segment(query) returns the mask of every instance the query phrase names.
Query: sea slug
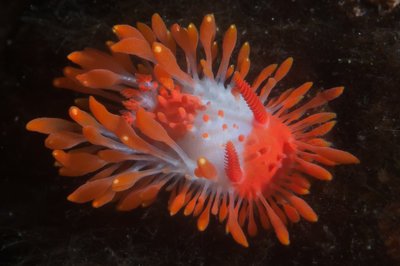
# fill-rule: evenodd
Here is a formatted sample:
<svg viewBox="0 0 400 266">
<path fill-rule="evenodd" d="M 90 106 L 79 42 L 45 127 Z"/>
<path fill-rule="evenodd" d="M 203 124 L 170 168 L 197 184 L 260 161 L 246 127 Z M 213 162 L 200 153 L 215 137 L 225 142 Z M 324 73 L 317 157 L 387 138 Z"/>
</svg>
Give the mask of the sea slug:
<svg viewBox="0 0 400 266">
<path fill-rule="evenodd" d="M 214 15 L 205 15 L 199 30 L 192 24 L 185 28 L 175 24 L 168 30 L 160 16 L 154 13 L 151 27 L 139 22 L 136 28 L 128 25 L 116 25 L 113 29 L 120 41 L 107 43 L 110 53 L 89 48 L 69 54 L 68 59 L 80 67 L 65 67 L 63 77 L 54 79 L 55 86 L 79 91 L 90 95 L 89 99 L 77 101 L 77 106 L 70 107 L 69 114 L 73 122 L 57 118 L 37 118 L 27 123 L 27 129 L 49 135 L 45 142 L 46 147 L 52 149 L 61 176 L 85 176 L 85 183 L 68 196 L 68 200 L 79 203 L 91 202 L 96 208 L 110 202 L 117 202 L 117 209 L 126 211 L 153 203 L 162 188 L 170 192 L 168 207 L 172 216 L 182 209 L 184 214 L 196 216 L 198 229 L 202 232 L 209 225 L 210 213 L 226 224 L 226 230 L 240 245 L 249 246 L 246 235 L 255 236 L 260 228 L 272 228 L 281 244 L 289 244 L 288 223 L 298 223 L 301 217 L 312 222 L 317 221 L 317 216 L 311 207 L 299 196 L 309 193 L 310 184 L 307 178 L 312 177 L 328 181 L 333 177 L 322 165 L 358 163 L 358 159 L 347 152 L 332 148 L 330 143 L 322 138 L 335 124 L 335 112 L 309 113 L 342 94 L 343 87 L 337 87 L 323 91 L 304 103 L 299 103 L 313 84 L 308 82 L 270 98 L 270 92 L 291 68 L 293 58 L 287 58 L 281 65 L 271 64 L 263 69 L 250 85 L 245 79 L 250 67 L 250 45 L 246 42 L 241 46 L 235 64 L 230 64 L 237 37 L 237 28 L 231 25 L 224 35 L 222 43 L 215 42 L 216 28 Z"/>
</svg>

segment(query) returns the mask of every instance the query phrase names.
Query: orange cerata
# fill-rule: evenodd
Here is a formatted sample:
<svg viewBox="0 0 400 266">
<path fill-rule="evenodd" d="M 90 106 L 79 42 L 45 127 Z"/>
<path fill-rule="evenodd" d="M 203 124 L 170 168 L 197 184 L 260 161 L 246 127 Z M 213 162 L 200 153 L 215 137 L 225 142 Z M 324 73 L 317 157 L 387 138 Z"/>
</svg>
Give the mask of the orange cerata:
<svg viewBox="0 0 400 266">
<path fill-rule="evenodd" d="M 247 42 L 242 45 L 235 60 L 231 59 L 237 38 L 237 28 L 232 24 L 225 33 L 222 42 L 215 41 L 216 27 L 214 15 L 205 15 L 199 30 L 191 23 L 187 28 L 175 24 L 168 30 L 160 16 L 154 13 L 151 27 L 139 22 L 135 28 L 128 25 L 117 25 L 112 29 L 120 41 L 107 43 L 110 53 L 89 48 L 71 53 L 67 58 L 79 67 L 65 67 L 64 76 L 54 80 L 55 86 L 74 90 L 90 95 L 88 99 L 80 99 L 68 110 L 72 121 L 56 118 L 37 118 L 27 124 L 27 130 L 48 134 L 45 144 L 53 153 L 61 176 L 86 176 L 85 183 L 68 196 L 68 200 L 79 203 L 91 202 L 95 208 L 117 201 L 117 210 L 126 211 L 153 203 L 161 189 L 171 192 L 168 205 L 171 216 L 182 210 L 184 214 L 196 216 L 198 229 L 202 232 L 209 225 L 210 213 L 226 224 L 226 230 L 238 244 L 249 246 L 246 235 L 255 236 L 260 228 L 272 228 L 280 242 L 289 245 L 288 223 L 297 223 L 301 218 L 315 223 L 318 218 L 314 211 L 300 196 L 308 194 L 310 187 L 309 177 L 328 181 L 333 177 L 322 165 L 350 164 L 360 162 L 356 157 L 347 152 L 332 148 L 330 143 L 322 138 L 335 124 L 335 112 L 311 112 L 342 94 L 343 87 L 337 87 L 323 91 L 304 103 L 299 103 L 313 84 L 309 82 L 287 90 L 275 97 L 270 97 L 270 92 L 291 68 L 293 58 L 288 58 L 279 65 L 272 64 L 262 69 L 251 84 L 244 81 L 250 67 L 250 47 Z"/>
</svg>

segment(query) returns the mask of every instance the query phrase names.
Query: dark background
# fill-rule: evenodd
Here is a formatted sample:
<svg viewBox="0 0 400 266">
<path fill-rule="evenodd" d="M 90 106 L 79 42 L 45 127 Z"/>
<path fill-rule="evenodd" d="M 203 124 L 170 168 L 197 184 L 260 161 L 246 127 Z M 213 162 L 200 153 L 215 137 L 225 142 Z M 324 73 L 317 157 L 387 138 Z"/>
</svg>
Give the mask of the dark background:
<svg viewBox="0 0 400 266">
<path fill-rule="evenodd" d="M 2 4 L 0 8 L 0 107 L 1 124 L 0 167 L 0 265 L 290 265 L 398 265 L 400 258 L 400 87 L 400 7 L 391 9 L 389 1 L 350 0 L 332 1 L 283 0 L 265 1 L 183 1 L 177 0 L 163 1 L 83 1 L 73 0 L 24 1 L 20 0 Z M 345 85 L 344 94 L 329 105 L 338 115 L 338 124 L 327 137 L 338 147 L 351 152 L 361 160 L 361 165 L 339 166 L 331 170 L 335 177 L 331 182 L 314 181 L 311 194 L 304 197 L 319 215 L 319 223 L 301 222 L 289 228 L 292 243 L 288 247 L 280 245 L 272 232 L 262 232 L 249 242 L 250 248 L 243 248 L 224 234 L 224 226 L 213 219 L 205 232 L 197 232 L 195 219 L 180 214 L 170 218 L 166 206 L 167 194 L 163 194 L 151 207 L 124 213 L 115 211 L 113 204 L 99 209 L 92 209 L 89 204 L 79 205 L 68 202 L 65 197 L 80 184 L 82 180 L 58 176 L 50 151 L 43 146 L 44 136 L 24 130 L 25 124 L 33 118 L 45 116 L 67 118 L 67 109 L 79 94 L 52 87 L 52 78 L 59 76 L 70 52 L 89 46 L 105 50 L 105 40 L 115 40 L 110 28 L 115 24 L 134 24 L 139 21 L 149 24 L 151 16 L 155 11 L 161 15 L 168 27 L 176 22 L 184 26 L 193 21 L 199 27 L 204 14 L 214 13 L 218 27 L 217 39 L 221 40 L 222 33 L 233 23 L 238 27 L 238 44 L 249 40 L 251 47 L 252 77 L 268 64 L 281 62 L 289 56 L 295 57 L 294 65 L 280 89 L 298 85 L 306 81 L 314 81 L 312 93 L 335 86 Z"/>
</svg>

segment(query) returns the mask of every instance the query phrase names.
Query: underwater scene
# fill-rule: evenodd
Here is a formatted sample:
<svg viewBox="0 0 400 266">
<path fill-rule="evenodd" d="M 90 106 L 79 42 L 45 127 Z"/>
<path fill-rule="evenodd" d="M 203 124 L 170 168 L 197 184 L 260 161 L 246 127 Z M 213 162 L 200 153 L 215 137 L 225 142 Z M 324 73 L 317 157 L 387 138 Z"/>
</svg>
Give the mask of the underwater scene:
<svg viewBox="0 0 400 266">
<path fill-rule="evenodd" d="M 118 0 L 20 1 L 3 4 L 0 29 L 2 133 L 1 152 L 0 265 L 338 265 L 400 265 L 400 57 L 400 1 L 392 0 L 326 1 L 289 0 L 281 1 L 124 1 Z"/>
</svg>

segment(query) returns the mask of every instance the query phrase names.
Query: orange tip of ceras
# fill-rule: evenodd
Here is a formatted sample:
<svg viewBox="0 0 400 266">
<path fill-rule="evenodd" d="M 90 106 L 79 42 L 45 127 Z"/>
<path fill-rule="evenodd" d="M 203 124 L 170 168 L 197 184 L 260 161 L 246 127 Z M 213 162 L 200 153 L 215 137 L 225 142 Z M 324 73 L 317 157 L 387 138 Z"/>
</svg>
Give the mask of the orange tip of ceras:
<svg viewBox="0 0 400 266">
<path fill-rule="evenodd" d="M 244 247 L 249 247 L 249 245 L 247 239 L 242 232 L 242 234 L 235 234 L 235 233 L 230 231 L 228 224 L 227 224 L 225 228 L 225 233 L 227 234 L 231 233 L 232 237 L 236 240 L 235 241 Z"/>
<path fill-rule="evenodd" d="M 153 52 L 156 53 L 161 53 L 162 51 L 162 46 L 159 44 L 155 43 L 154 45 L 153 43 Z"/>
<path fill-rule="evenodd" d="M 172 216 L 176 214 L 182 207 L 184 203 L 185 199 L 185 193 L 181 193 L 175 198 L 171 204 L 170 209 L 170 215 Z"/>
<path fill-rule="evenodd" d="M 287 246 L 291 243 L 290 242 L 288 235 L 287 237 L 283 237 L 280 239 L 279 240 L 282 244 Z"/>
<path fill-rule="evenodd" d="M 74 202 L 74 197 L 71 193 L 67 198 L 68 201 Z"/>
<path fill-rule="evenodd" d="M 339 86 L 341 87 L 337 87 L 338 94 L 337 92 L 337 94 L 338 96 L 342 94 L 344 89 L 344 86 Z"/>
<path fill-rule="evenodd" d="M 238 243 L 244 247 L 247 247 L 245 248 L 249 247 L 249 245 L 247 239 L 245 237 L 242 239 L 234 239 L 239 242 Z"/>
<path fill-rule="evenodd" d="M 79 109 L 77 107 L 73 106 L 71 108 L 70 106 L 69 113 L 71 117 L 72 118 L 76 117 L 79 113 Z"/>
<path fill-rule="evenodd" d="M 75 62 L 81 58 L 81 53 L 76 51 L 71 53 L 66 57 L 70 60 L 70 61 Z"/>
<path fill-rule="evenodd" d="M 32 120 L 26 124 L 25 128 L 30 131 L 34 131 L 35 129 L 35 120 Z"/>
</svg>

